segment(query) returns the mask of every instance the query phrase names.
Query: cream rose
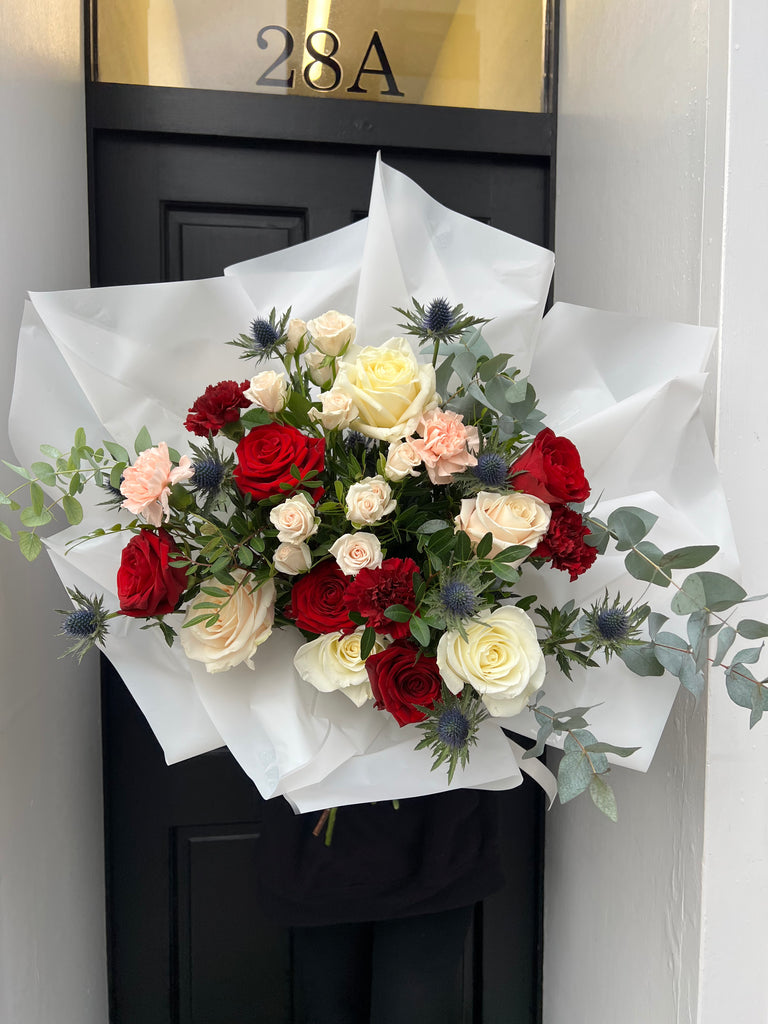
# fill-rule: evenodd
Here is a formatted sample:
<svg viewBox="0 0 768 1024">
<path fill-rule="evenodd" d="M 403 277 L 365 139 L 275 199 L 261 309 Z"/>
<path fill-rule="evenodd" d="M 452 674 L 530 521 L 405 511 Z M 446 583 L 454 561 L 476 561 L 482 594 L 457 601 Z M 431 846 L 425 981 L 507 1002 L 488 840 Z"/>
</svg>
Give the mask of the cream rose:
<svg viewBox="0 0 768 1024">
<path fill-rule="evenodd" d="M 384 472 L 389 479 L 395 482 L 403 480 L 407 476 L 418 476 L 419 472 L 415 467 L 421 464 L 422 460 L 412 443 L 411 438 L 400 441 L 395 441 L 389 445 Z"/>
<path fill-rule="evenodd" d="M 204 595 L 200 600 L 216 603 L 220 607 L 215 623 L 209 628 L 204 620 L 180 630 L 182 648 L 189 659 L 204 663 L 209 673 L 223 672 L 243 663 L 249 668 L 255 668 L 251 659 L 260 644 L 270 636 L 273 627 L 276 593 L 274 584 L 270 578 L 256 590 L 246 581 L 239 587 L 220 585 L 227 595 L 219 598 Z M 204 612 L 215 614 L 215 609 L 199 609 L 196 601 L 188 609 L 185 621 L 190 621 Z M 246 578 L 243 570 L 234 570 L 233 575 L 239 584 Z"/>
<path fill-rule="evenodd" d="M 243 394 L 247 399 L 268 412 L 274 414 L 282 410 L 285 405 L 288 387 L 286 376 L 267 369 L 251 378 L 250 386 Z"/>
<path fill-rule="evenodd" d="M 548 530 L 551 514 L 549 506 L 539 499 L 526 494 L 515 492 L 503 494 L 480 491 L 475 498 L 462 500 L 461 511 L 454 521 L 457 530 L 467 533 L 474 547 L 489 531 L 494 538 L 490 554 L 494 556 L 506 548 L 515 545 L 523 545 L 533 549 Z"/>
<path fill-rule="evenodd" d="M 355 525 L 375 523 L 393 511 L 397 505 L 392 496 L 391 485 L 379 475 L 372 477 L 368 477 L 350 486 L 347 492 L 346 501 L 346 517 Z"/>
<path fill-rule="evenodd" d="M 309 413 L 310 420 L 321 422 L 325 430 L 339 429 L 348 427 L 358 414 L 357 406 L 346 393 L 333 388 L 321 396 L 322 411 L 312 408 Z"/>
<path fill-rule="evenodd" d="M 311 320 L 306 325 L 315 348 L 326 355 L 337 356 L 355 339 L 356 329 L 353 318 L 334 310 L 330 310 L 321 316 Z"/>
<path fill-rule="evenodd" d="M 320 352 L 307 352 L 303 355 L 307 371 L 311 379 L 317 386 L 321 387 L 333 379 L 335 371 L 335 361 L 331 361 L 330 365 L 322 365 L 327 356 Z"/>
<path fill-rule="evenodd" d="M 541 687 L 545 676 L 545 659 L 538 642 L 534 623 L 524 611 L 516 607 L 504 606 L 494 611 L 484 613 L 465 624 L 466 642 L 457 631 L 447 631 L 440 639 L 437 650 L 437 663 L 447 687 L 454 693 L 459 693 L 466 684 L 470 684 L 481 694 L 490 714 L 497 717 L 514 716 L 522 711 L 531 695 Z"/>
<path fill-rule="evenodd" d="M 302 542 L 298 543 L 284 542 L 277 547 L 273 557 L 273 564 L 276 570 L 285 575 L 293 576 L 308 571 L 311 565 L 311 552 L 307 544 Z"/>
<path fill-rule="evenodd" d="M 351 534 L 346 534 L 336 540 L 329 550 L 336 560 L 337 564 L 345 575 L 355 575 L 363 568 L 375 569 L 381 566 L 383 556 L 380 541 L 374 534 L 361 531 Z"/>
<path fill-rule="evenodd" d="M 291 318 L 288 322 L 286 332 L 286 350 L 289 354 L 293 354 L 297 349 L 303 338 L 307 332 L 307 325 L 304 320 L 297 318 Z"/>
<path fill-rule="evenodd" d="M 438 400 L 435 391 L 435 371 L 430 363 L 422 364 L 418 362 L 406 338 L 391 338 L 379 347 L 368 347 L 357 350 L 339 363 L 335 387 L 349 395 L 358 408 L 358 417 L 350 424 L 353 428 L 366 435 L 380 440 L 392 442 L 413 434 L 423 414 L 436 405 Z"/>
<path fill-rule="evenodd" d="M 360 656 L 363 627 L 350 634 L 334 633 L 325 634 L 299 648 L 294 657 L 294 665 L 301 678 L 310 683 L 321 692 L 342 691 L 358 708 L 373 697 L 364 662 Z M 384 638 L 376 636 L 372 653 L 379 653 L 388 644 Z"/>
<path fill-rule="evenodd" d="M 271 522 L 278 530 L 278 541 L 298 544 L 306 540 L 317 532 L 319 521 L 315 514 L 315 507 L 303 492 L 287 499 L 270 510 L 269 517 Z"/>
</svg>

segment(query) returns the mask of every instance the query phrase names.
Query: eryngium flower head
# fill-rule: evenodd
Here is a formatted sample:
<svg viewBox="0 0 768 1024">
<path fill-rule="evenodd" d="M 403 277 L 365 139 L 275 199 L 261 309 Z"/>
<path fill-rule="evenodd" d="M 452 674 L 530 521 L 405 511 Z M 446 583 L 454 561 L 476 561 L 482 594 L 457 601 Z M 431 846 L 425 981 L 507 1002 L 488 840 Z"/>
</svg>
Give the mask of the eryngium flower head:
<svg viewBox="0 0 768 1024">
<path fill-rule="evenodd" d="M 509 462 L 500 453 L 493 451 L 486 451 L 478 455 L 476 464 L 470 471 L 480 482 L 486 488 L 501 488 L 507 486 L 507 476 L 509 469 Z"/>
<path fill-rule="evenodd" d="M 419 707 L 426 717 L 416 725 L 425 735 L 415 749 L 431 748 L 434 770 L 442 764 L 448 764 L 448 780 L 450 784 L 459 763 L 463 768 L 468 762 L 470 747 L 476 743 L 479 724 L 488 716 L 488 712 L 471 686 L 465 686 L 460 696 L 454 696 L 443 683 L 441 690 L 441 698 L 431 708 Z"/>
<path fill-rule="evenodd" d="M 423 330 L 432 334 L 441 334 L 454 325 L 456 318 L 451 307 L 445 298 L 434 298 L 426 308 L 422 323 Z"/>
<path fill-rule="evenodd" d="M 68 588 L 67 591 L 75 607 L 69 610 L 58 610 L 64 617 L 61 624 L 60 634 L 75 641 L 64 653 L 73 654 L 79 663 L 84 655 L 96 644 L 103 645 L 108 631 L 107 620 L 110 616 L 103 607 L 103 597 L 96 595 L 88 597 L 77 588 Z"/>
<path fill-rule="evenodd" d="M 280 335 L 274 324 L 268 320 L 263 318 L 256 318 L 251 324 L 250 331 L 255 349 L 261 351 L 268 351 L 272 349 L 279 339 Z"/>
<path fill-rule="evenodd" d="M 584 641 L 590 645 L 589 656 L 601 649 L 607 662 L 613 654 L 620 654 L 625 648 L 642 642 L 639 638 L 640 628 L 650 613 L 650 607 L 644 604 L 634 606 L 632 600 L 621 605 L 620 594 L 610 600 L 607 592 L 601 602 L 593 604 L 580 621 L 580 627 Z"/>
<path fill-rule="evenodd" d="M 396 311 L 402 315 L 407 322 L 397 325 L 408 333 L 419 337 L 420 343 L 431 342 L 435 343 L 455 341 L 468 329 L 488 322 L 488 320 L 466 315 L 462 304 L 451 307 L 447 299 L 440 297 L 431 300 L 426 306 L 422 306 L 414 297 L 412 301 L 412 308 L 407 310 L 396 307 Z"/>
<path fill-rule="evenodd" d="M 440 601 L 447 615 L 456 616 L 460 618 L 469 618 L 478 611 L 478 598 L 470 584 L 463 579 L 450 579 L 440 588 Z"/>
<path fill-rule="evenodd" d="M 253 358 L 260 361 L 271 356 L 279 345 L 287 342 L 287 328 L 291 311 L 290 307 L 282 316 L 278 317 L 274 307 L 268 317 L 258 317 L 251 322 L 249 334 L 241 334 L 229 343 L 244 350 L 240 354 L 240 358 L 245 359 Z"/>
<path fill-rule="evenodd" d="M 214 458 L 206 458 L 198 460 L 194 460 L 192 464 L 193 468 L 193 474 L 190 483 L 194 489 L 209 494 L 216 493 L 220 488 L 225 475 L 225 468 L 222 462 Z"/>
</svg>

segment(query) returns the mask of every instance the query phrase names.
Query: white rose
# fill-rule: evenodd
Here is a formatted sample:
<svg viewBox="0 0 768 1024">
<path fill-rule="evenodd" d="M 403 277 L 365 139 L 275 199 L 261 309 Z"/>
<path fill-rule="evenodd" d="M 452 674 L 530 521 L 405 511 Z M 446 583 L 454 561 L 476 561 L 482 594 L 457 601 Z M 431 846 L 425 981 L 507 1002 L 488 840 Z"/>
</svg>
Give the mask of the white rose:
<svg viewBox="0 0 768 1024">
<path fill-rule="evenodd" d="M 363 568 L 375 569 L 381 566 L 383 556 L 380 541 L 374 534 L 360 531 L 352 534 L 346 534 L 336 540 L 329 550 L 336 560 L 339 567 L 345 575 L 355 575 Z"/>
<path fill-rule="evenodd" d="M 367 347 L 348 354 L 339 364 L 335 387 L 347 393 L 357 406 L 359 414 L 350 426 L 365 435 L 384 441 L 395 441 L 413 434 L 423 414 L 438 404 L 435 389 L 435 372 L 431 363 L 422 364 L 418 362 L 406 338 L 393 338 L 378 347 Z"/>
<path fill-rule="evenodd" d="M 287 499 L 270 510 L 269 517 L 271 522 L 278 530 L 278 541 L 298 544 L 306 540 L 317 532 L 319 521 L 316 516 L 314 506 L 303 492 Z"/>
<path fill-rule="evenodd" d="M 480 491 L 475 498 L 462 500 L 461 511 L 454 521 L 456 528 L 468 534 L 474 547 L 489 531 L 494 538 L 490 554 L 494 556 L 506 548 L 515 545 L 523 545 L 533 549 L 548 530 L 551 514 L 549 506 L 538 498 L 517 492 L 503 494 Z M 512 565 L 520 564 L 521 560 Z"/>
<path fill-rule="evenodd" d="M 334 310 L 330 310 L 321 316 L 309 321 L 306 326 L 309 332 L 314 347 L 326 355 L 337 356 L 349 344 L 354 340 L 356 333 L 356 327 L 352 317 L 340 313 Z"/>
<path fill-rule="evenodd" d="M 303 356 L 307 370 L 311 379 L 319 388 L 333 379 L 335 368 L 334 363 L 327 365 L 322 365 L 327 356 L 320 352 L 306 352 Z"/>
<path fill-rule="evenodd" d="M 483 702 L 494 717 L 514 716 L 522 711 L 531 695 L 541 687 L 545 674 L 545 659 L 538 642 L 534 622 L 521 608 L 504 606 L 494 611 L 484 613 L 465 624 L 466 642 L 457 631 L 447 631 L 440 639 L 437 650 L 437 662 L 443 679 L 452 693 L 459 693 L 466 684 L 473 686 L 483 697 Z"/>
<path fill-rule="evenodd" d="M 273 565 L 278 572 L 292 576 L 308 571 L 311 565 L 311 553 L 307 543 L 299 543 L 283 542 L 277 548 L 273 557 Z"/>
<path fill-rule="evenodd" d="M 354 525 L 375 523 L 393 511 L 397 505 L 392 496 L 391 485 L 379 475 L 372 477 L 367 477 L 356 483 L 351 485 L 347 492 L 346 501 L 346 516 Z"/>
<path fill-rule="evenodd" d="M 251 380 L 249 388 L 243 393 L 245 397 L 258 406 L 273 414 L 282 410 L 285 404 L 287 393 L 287 378 L 283 375 L 271 370 L 267 370 L 255 375 Z"/>
<path fill-rule="evenodd" d="M 334 633 L 325 634 L 301 646 L 294 656 L 294 665 L 301 678 L 310 683 L 322 692 L 341 691 L 359 707 L 373 697 L 364 661 L 360 658 L 362 626 L 350 634 Z M 379 653 L 388 644 L 384 638 L 376 636 L 372 653 Z"/>
<path fill-rule="evenodd" d="M 358 414 L 357 407 L 347 394 L 334 388 L 321 395 L 322 411 L 312 408 L 309 413 L 310 420 L 321 422 L 326 430 L 338 429 L 347 427 Z"/>
<path fill-rule="evenodd" d="M 297 318 L 291 318 L 288 322 L 286 332 L 286 350 L 289 354 L 293 354 L 298 347 L 302 339 L 307 332 L 307 325 L 304 320 Z"/>
<path fill-rule="evenodd" d="M 242 663 L 253 670 L 252 657 L 258 646 L 270 636 L 273 627 L 276 593 L 274 584 L 270 578 L 255 590 L 248 581 L 237 587 L 218 584 L 227 594 L 219 598 L 205 595 L 198 600 L 216 603 L 220 608 L 215 624 L 209 628 L 204 620 L 180 630 L 182 648 L 189 659 L 204 663 L 209 673 L 223 672 Z M 215 615 L 215 609 L 198 609 L 196 601 L 187 610 L 186 621 L 190 621 L 205 611 Z M 236 569 L 232 574 L 239 583 L 245 579 L 245 572 Z"/>
<path fill-rule="evenodd" d="M 391 481 L 402 481 L 407 475 L 414 476 L 420 475 L 414 467 L 422 463 L 421 457 L 415 450 L 409 439 L 394 442 L 389 445 L 384 473 Z"/>
</svg>

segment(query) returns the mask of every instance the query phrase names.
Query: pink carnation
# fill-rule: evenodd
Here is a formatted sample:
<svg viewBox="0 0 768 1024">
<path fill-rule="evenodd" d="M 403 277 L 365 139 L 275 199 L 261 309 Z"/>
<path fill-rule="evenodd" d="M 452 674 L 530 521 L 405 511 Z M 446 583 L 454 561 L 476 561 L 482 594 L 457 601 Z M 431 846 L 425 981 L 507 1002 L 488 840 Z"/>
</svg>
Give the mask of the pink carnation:
<svg viewBox="0 0 768 1024">
<path fill-rule="evenodd" d="M 126 467 L 120 489 L 125 498 L 121 505 L 135 515 L 142 515 L 148 523 L 156 527 L 161 525 L 163 513 L 167 519 L 170 515 L 169 502 L 170 487 L 176 483 L 190 479 L 194 472 L 189 456 L 182 456 L 177 468 L 172 467 L 167 444 L 161 441 L 158 446 L 142 451 L 132 466 Z"/>
<path fill-rule="evenodd" d="M 453 476 L 476 464 L 477 460 L 472 451 L 480 445 L 477 427 L 464 425 L 463 416 L 454 412 L 434 409 L 422 416 L 418 429 L 423 439 L 411 439 L 411 445 L 422 459 L 432 484 L 446 484 L 451 482 Z"/>
</svg>

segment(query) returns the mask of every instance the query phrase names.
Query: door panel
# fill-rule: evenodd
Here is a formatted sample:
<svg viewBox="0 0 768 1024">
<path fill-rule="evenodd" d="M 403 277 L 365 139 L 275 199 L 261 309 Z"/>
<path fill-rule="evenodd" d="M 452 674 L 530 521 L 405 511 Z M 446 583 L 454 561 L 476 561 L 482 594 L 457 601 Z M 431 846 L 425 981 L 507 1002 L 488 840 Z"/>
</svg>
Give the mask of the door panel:
<svg viewBox="0 0 768 1024">
<path fill-rule="evenodd" d="M 116 673 L 104 663 L 103 698 L 111 1014 L 112 1024 L 291 1024 L 301 1018 L 292 985 L 290 929 L 274 928 L 260 914 L 253 886 L 254 849 L 263 828 L 258 793 L 226 749 L 168 767 L 148 726 Z M 346 225 L 366 214 L 375 158 L 374 148 L 248 141 L 134 132 L 99 131 L 91 139 L 92 224 L 94 284 L 107 285 L 215 276 L 231 263 L 291 245 Z M 510 880 L 509 886 L 479 907 L 465 954 L 463 1024 L 534 1024 L 538 1021 L 541 929 L 542 804 L 537 788 L 528 784 L 504 795 L 503 849 Z M 387 162 L 408 174 L 443 204 L 543 245 L 551 234 L 549 157 L 413 150 L 394 147 L 382 153 Z"/>
</svg>

